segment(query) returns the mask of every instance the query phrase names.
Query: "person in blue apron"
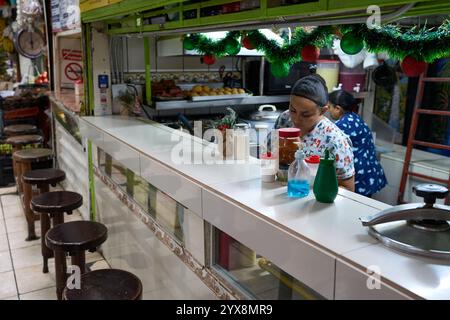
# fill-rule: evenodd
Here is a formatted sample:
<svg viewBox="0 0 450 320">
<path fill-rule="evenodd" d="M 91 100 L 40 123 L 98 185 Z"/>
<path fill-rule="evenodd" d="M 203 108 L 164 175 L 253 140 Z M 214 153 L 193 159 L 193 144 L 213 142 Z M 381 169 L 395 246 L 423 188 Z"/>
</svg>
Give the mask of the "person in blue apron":
<svg viewBox="0 0 450 320">
<path fill-rule="evenodd" d="M 329 96 L 329 111 L 332 118 L 337 121 L 334 123 L 351 139 L 353 147 L 354 159 L 354 165 L 356 173 L 355 180 L 355 192 L 365 196 L 372 197 L 372 195 L 378 192 L 386 186 L 387 182 L 384 171 L 377 158 L 375 148 L 373 137 L 371 130 L 359 115 L 353 112 L 356 102 L 353 95 L 343 90 L 333 91 Z"/>
</svg>

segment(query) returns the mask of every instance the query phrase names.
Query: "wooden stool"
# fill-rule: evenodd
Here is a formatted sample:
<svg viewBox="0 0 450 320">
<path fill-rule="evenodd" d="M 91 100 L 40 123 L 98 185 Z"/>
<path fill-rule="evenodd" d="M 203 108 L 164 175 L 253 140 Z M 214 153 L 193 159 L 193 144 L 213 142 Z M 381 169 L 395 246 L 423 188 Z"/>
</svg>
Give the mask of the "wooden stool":
<svg viewBox="0 0 450 320">
<path fill-rule="evenodd" d="M 38 148 L 36 149 L 28 149 L 16 151 L 13 155 L 13 160 L 17 163 L 17 167 L 19 176 L 18 182 L 22 180 L 22 173 L 26 173 L 31 170 L 32 163 L 36 163 L 53 159 L 53 151 L 49 149 L 44 149 Z M 34 222 L 38 217 L 33 212 L 30 207 L 30 204 L 32 196 L 32 186 L 29 184 L 23 184 L 23 199 L 21 196 L 23 207 L 24 213 L 26 217 L 28 226 L 28 236 L 26 241 L 30 241 L 38 239 L 35 233 L 35 229 Z"/>
<path fill-rule="evenodd" d="M 79 289 L 71 289 L 66 286 L 63 292 L 63 299 L 66 300 L 141 300 L 143 288 L 140 280 L 133 274 L 123 270 L 113 269 L 103 269 L 89 272 L 81 276 L 80 282 L 81 288 Z"/>
<path fill-rule="evenodd" d="M 55 263 L 56 289 L 58 300 L 62 300 L 62 294 L 66 284 L 67 274 L 66 258 L 67 252 L 71 257 L 72 265 L 77 265 L 80 269 L 81 274 L 85 274 L 85 251 L 94 252 L 107 238 L 107 227 L 100 223 L 89 221 L 75 221 L 57 225 L 48 231 L 46 235 L 46 245 L 54 251 Z"/>
<path fill-rule="evenodd" d="M 21 135 L 28 135 L 37 133 L 38 131 L 37 127 L 35 125 L 23 124 L 19 124 L 15 125 L 11 125 L 4 127 L 3 133 L 4 131 L 5 136 L 9 137 Z"/>
<path fill-rule="evenodd" d="M 14 154 L 17 150 L 22 150 L 25 145 L 38 144 L 42 144 L 43 137 L 39 135 L 17 135 L 19 136 L 14 136 L 7 138 L 6 143 L 12 145 L 12 153 Z M 21 193 L 22 191 L 22 185 L 19 176 L 20 176 L 17 162 L 15 161 L 13 156 L 13 170 L 16 181 L 18 192 Z"/>
<path fill-rule="evenodd" d="M 50 228 L 51 218 L 53 221 L 53 226 L 64 222 L 64 214 L 66 207 L 62 208 L 61 203 L 66 205 L 71 202 L 75 204 L 81 203 L 77 208 L 82 204 L 82 196 L 74 193 L 73 199 L 69 199 L 72 195 L 72 193 L 66 192 L 64 193 L 52 193 L 53 197 L 43 197 L 35 196 L 31 201 L 31 207 L 32 211 L 40 213 L 41 237 L 41 250 L 44 262 L 43 271 L 44 273 L 48 273 L 48 259 L 53 257 L 53 251 L 47 248 L 45 244 L 45 234 Z M 24 184 L 37 185 L 41 195 L 49 192 L 49 185 L 55 186 L 59 182 L 63 181 L 66 177 L 65 172 L 57 169 L 40 169 L 26 172 L 22 177 Z M 48 206 L 52 206 L 50 210 L 55 210 L 58 208 L 64 211 L 53 213 L 48 213 Z M 71 214 L 70 210 L 67 214 Z"/>
</svg>

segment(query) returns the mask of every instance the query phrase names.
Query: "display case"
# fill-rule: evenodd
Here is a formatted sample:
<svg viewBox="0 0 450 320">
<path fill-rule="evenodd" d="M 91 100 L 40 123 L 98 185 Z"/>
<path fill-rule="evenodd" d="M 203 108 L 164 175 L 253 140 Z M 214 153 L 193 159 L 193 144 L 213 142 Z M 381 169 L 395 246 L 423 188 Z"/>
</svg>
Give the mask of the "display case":
<svg viewBox="0 0 450 320">
<path fill-rule="evenodd" d="M 51 97 L 52 115 L 52 127 L 53 125 L 52 135 L 53 149 L 55 153 L 57 167 L 66 173 L 66 178 L 61 184 L 65 190 L 75 190 L 83 196 L 83 199 L 89 199 L 89 181 L 87 159 L 86 151 L 82 141 L 79 124 L 80 119 L 78 115 L 66 107 L 59 101 Z M 90 214 L 89 201 L 84 201 L 83 206 L 79 209 L 84 219 L 89 219 Z"/>
<path fill-rule="evenodd" d="M 323 300 L 325 298 L 279 267 L 268 259 L 251 249 L 217 228 L 213 228 L 212 238 L 213 240 L 212 251 L 213 267 L 219 275 L 225 278 L 236 286 L 243 294 L 255 299 L 274 300 L 278 299 L 283 300 Z"/>
<path fill-rule="evenodd" d="M 167 231 L 178 240 L 180 244 L 184 244 L 185 234 L 184 217 L 186 208 L 168 195 L 154 186 L 130 169 L 120 161 L 117 160 L 100 148 L 97 148 L 97 152 L 98 166 L 104 175 L 111 179 L 114 184 L 116 185 L 132 199 L 151 217 Z"/>
<path fill-rule="evenodd" d="M 79 119 L 78 115 L 64 107 L 60 104 L 52 102 L 52 111 L 55 122 L 56 120 L 77 142 L 81 145 L 82 143 L 81 136 L 79 126 Z"/>
</svg>

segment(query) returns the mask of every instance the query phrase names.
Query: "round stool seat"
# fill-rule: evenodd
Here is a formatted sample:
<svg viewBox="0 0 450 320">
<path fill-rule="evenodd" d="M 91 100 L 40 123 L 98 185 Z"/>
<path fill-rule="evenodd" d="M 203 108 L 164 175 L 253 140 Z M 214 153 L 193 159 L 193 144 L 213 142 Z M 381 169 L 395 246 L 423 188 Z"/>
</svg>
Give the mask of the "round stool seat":
<svg viewBox="0 0 450 320">
<path fill-rule="evenodd" d="M 51 168 L 49 169 L 43 169 L 33 170 L 29 171 L 22 175 L 23 182 L 33 185 L 48 184 L 52 185 L 65 180 L 66 176 L 64 171 L 56 169 Z"/>
<path fill-rule="evenodd" d="M 6 126 L 4 129 L 4 134 L 8 136 L 25 135 L 33 134 L 37 132 L 37 128 L 35 125 L 23 124 L 17 124 L 19 125 L 14 125 Z"/>
<path fill-rule="evenodd" d="M 68 191 L 55 191 L 51 192 L 44 193 L 34 197 L 31 201 L 31 206 L 32 210 L 37 212 L 44 213 L 60 213 L 69 212 L 78 208 L 83 204 L 83 199 L 81 195 L 77 193 Z"/>
<path fill-rule="evenodd" d="M 107 238 L 107 227 L 100 223 L 89 221 L 75 221 L 58 225 L 48 231 L 46 235 L 46 246 L 53 250 L 60 250 L 68 252 L 76 252 L 95 249 L 103 243 Z"/>
<path fill-rule="evenodd" d="M 35 148 L 31 149 L 26 149 L 13 152 L 13 156 L 14 160 L 21 162 L 33 162 L 31 163 L 46 161 L 51 160 L 53 157 L 53 152 L 51 149 L 41 148 Z"/>
<path fill-rule="evenodd" d="M 103 269 L 89 272 L 81 276 L 80 283 L 82 287 L 79 289 L 71 289 L 65 288 L 63 294 L 63 299 L 66 300 L 140 300 L 142 296 L 142 290 L 143 290 L 141 281 L 133 274 L 123 270 L 113 269 Z"/>
<path fill-rule="evenodd" d="M 15 136 L 7 138 L 6 143 L 10 144 L 14 146 L 22 146 L 30 144 L 40 143 L 43 141 L 43 137 L 39 135 L 17 135 L 19 136 Z"/>
</svg>

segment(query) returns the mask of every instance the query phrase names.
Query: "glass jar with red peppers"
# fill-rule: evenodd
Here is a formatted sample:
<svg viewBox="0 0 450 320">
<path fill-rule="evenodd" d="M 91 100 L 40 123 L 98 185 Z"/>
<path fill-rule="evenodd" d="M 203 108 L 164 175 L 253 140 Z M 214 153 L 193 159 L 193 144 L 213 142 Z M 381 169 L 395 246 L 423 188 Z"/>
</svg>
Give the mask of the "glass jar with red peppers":
<svg viewBox="0 0 450 320">
<path fill-rule="evenodd" d="M 296 128 L 284 128 L 279 130 L 279 163 L 280 169 L 284 167 L 288 167 L 295 159 L 295 154 L 298 149 L 300 144 L 300 129 Z"/>
</svg>

